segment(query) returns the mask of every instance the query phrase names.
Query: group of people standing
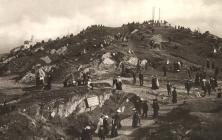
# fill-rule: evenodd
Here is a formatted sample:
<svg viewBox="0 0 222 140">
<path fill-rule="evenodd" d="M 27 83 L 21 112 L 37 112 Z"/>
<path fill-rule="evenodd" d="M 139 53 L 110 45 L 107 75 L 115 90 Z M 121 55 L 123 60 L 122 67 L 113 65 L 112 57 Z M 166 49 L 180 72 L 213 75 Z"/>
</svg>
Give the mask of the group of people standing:
<svg viewBox="0 0 222 140">
<path fill-rule="evenodd" d="M 51 85 L 52 77 L 50 72 L 45 72 L 43 69 L 39 68 L 41 69 L 37 69 L 35 72 L 35 83 L 37 88 L 41 88 L 45 90 L 49 90 L 51 89 Z"/>
<path fill-rule="evenodd" d="M 78 78 L 76 79 L 73 74 L 70 74 L 70 76 L 65 78 L 65 80 L 63 82 L 63 86 L 65 87 L 80 86 L 87 86 L 92 89 L 93 89 L 92 80 L 89 72 L 80 72 L 78 76 L 77 76 Z"/>
</svg>

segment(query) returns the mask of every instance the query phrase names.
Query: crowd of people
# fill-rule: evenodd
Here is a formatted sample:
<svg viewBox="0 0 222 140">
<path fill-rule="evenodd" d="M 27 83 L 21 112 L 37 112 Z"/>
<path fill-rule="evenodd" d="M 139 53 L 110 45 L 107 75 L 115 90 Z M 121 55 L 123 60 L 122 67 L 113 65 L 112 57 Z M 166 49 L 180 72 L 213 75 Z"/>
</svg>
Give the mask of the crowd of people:
<svg viewBox="0 0 222 140">
<path fill-rule="evenodd" d="M 113 116 L 111 118 L 107 115 L 102 114 L 99 119 L 97 124 L 95 132 L 101 140 L 105 140 L 107 138 L 113 138 L 118 136 L 118 129 L 119 131 L 122 127 L 120 113 L 121 115 L 121 111 L 122 110 L 118 109 L 117 110 Z M 134 104 L 134 108 L 132 110 L 132 125 L 131 123 L 132 128 L 135 128 L 140 126 L 141 124 L 140 120 L 143 119 L 147 119 L 149 114 L 148 113 L 149 107 L 147 102 L 148 101 L 143 99 L 138 97 L 138 98 Z M 86 125 L 82 130 L 81 136 L 81 140 L 92 140 L 93 132 L 92 126 L 88 125 Z M 155 120 L 158 116 L 159 106 L 158 101 L 157 99 L 153 99 L 152 107 L 153 109 L 153 113 L 152 115 Z"/>
<path fill-rule="evenodd" d="M 76 79 L 75 76 L 72 74 L 69 75 L 71 76 L 67 76 L 63 82 L 63 87 L 67 87 L 80 86 L 87 86 L 91 89 L 93 89 L 92 79 L 89 72 L 80 72 L 78 76 L 77 77 Z"/>
</svg>

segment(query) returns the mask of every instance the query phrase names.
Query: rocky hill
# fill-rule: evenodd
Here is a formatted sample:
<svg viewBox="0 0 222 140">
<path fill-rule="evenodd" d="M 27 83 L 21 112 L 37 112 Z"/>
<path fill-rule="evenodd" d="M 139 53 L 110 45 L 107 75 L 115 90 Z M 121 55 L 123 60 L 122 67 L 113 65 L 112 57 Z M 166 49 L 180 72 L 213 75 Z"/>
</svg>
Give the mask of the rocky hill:
<svg viewBox="0 0 222 140">
<path fill-rule="evenodd" d="M 177 26 L 173 27 L 165 23 L 160 24 L 156 23 L 153 25 L 151 21 L 140 23 L 129 23 L 118 28 L 105 27 L 101 25 L 94 25 L 82 31 L 76 35 L 70 34 L 66 36 L 56 38 L 55 40 L 42 41 L 28 47 L 24 45 L 11 50 L 9 55 L 1 61 L 1 75 L 10 74 L 19 74 L 18 81 L 25 77 L 24 76 L 28 77 L 29 81 L 26 80 L 21 82 L 28 82 L 32 81 L 35 67 L 37 66 L 44 67 L 47 69 L 53 70 L 53 79 L 56 81 L 62 81 L 69 73 L 76 73 L 78 69 L 85 70 L 90 68 L 91 73 L 96 76 L 101 71 L 106 74 L 108 70 L 114 72 L 112 68 L 118 69 L 121 62 L 136 66 L 137 59 L 143 60 L 145 59 L 149 60 L 150 64 L 154 69 L 161 70 L 162 66 L 168 59 L 172 62 L 176 60 L 180 60 L 186 64 L 191 64 L 197 67 L 205 66 L 207 58 L 212 60 L 215 64 L 215 66 L 220 66 L 222 59 L 222 48 L 221 50 L 222 43 L 222 39 L 211 34 L 207 31 L 203 34 L 197 31 L 192 31 L 188 28 Z"/>
</svg>

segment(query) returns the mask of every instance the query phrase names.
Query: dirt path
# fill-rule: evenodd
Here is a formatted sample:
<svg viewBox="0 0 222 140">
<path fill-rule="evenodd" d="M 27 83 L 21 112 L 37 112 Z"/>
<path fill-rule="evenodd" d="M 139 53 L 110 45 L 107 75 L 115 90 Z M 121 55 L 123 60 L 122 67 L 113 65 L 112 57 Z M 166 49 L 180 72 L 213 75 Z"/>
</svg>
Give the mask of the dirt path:
<svg viewBox="0 0 222 140">
<path fill-rule="evenodd" d="M 167 91 L 165 87 L 165 83 L 161 83 L 161 85 L 160 89 L 156 90 L 151 90 L 151 86 L 149 82 L 146 82 L 143 84 L 147 86 L 132 85 L 128 84 L 123 85 L 123 90 L 124 92 L 133 93 L 147 100 L 149 105 L 148 119 L 141 119 L 141 123 L 140 127 L 136 128 L 132 128 L 132 117 L 127 118 L 121 121 L 122 127 L 118 132 L 120 136 L 113 138 L 105 138 L 107 139 L 114 140 L 118 140 L 129 139 L 131 135 L 135 132 L 139 131 L 144 128 L 151 127 L 155 127 L 155 122 L 157 121 L 153 119 L 152 116 L 153 111 L 151 105 L 151 100 L 155 98 L 156 98 L 156 94 L 159 101 L 164 100 L 165 100 L 167 104 L 160 104 L 160 106 L 159 115 L 162 116 L 166 115 L 175 108 L 179 105 L 184 103 L 184 101 L 199 100 L 203 99 L 200 97 L 195 97 L 194 89 L 192 90 L 191 95 L 192 96 L 187 96 L 186 92 L 183 85 L 176 85 L 178 94 L 178 103 L 176 104 L 172 104 L 171 101 L 171 97 L 167 97 Z M 101 81 L 110 83 L 113 82 L 109 79 Z M 130 82 L 130 78 L 124 78 L 124 80 L 128 80 Z M 99 140 L 97 136 L 92 139 Z"/>
</svg>

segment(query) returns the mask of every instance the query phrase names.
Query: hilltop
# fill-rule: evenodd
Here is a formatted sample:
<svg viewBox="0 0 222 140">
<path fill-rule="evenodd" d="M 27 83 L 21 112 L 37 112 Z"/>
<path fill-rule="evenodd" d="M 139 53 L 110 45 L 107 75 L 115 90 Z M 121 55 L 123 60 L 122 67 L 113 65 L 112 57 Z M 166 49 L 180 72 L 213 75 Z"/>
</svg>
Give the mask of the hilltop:
<svg viewBox="0 0 222 140">
<path fill-rule="evenodd" d="M 77 35 L 70 34 L 66 36 L 56 38 L 55 40 L 51 40 L 38 42 L 29 46 L 25 45 L 12 49 L 6 58 L 1 63 L 1 75 L 10 74 L 15 74 L 19 75 L 18 80 L 28 74 L 33 73 L 36 66 L 51 68 L 53 69 L 53 79 L 61 82 L 69 73 L 76 73 L 78 68 L 82 66 L 82 70 L 90 68 L 93 74 L 96 75 L 98 71 L 106 71 L 108 70 L 114 72 L 110 67 L 114 66 L 118 68 L 120 62 L 124 62 L 135 61 L 137 58 L 141 60 L 146 59 L 150 61 L 151 65 L 154 69 L 161 70 L 161 65 L 165 63 L 167 58 L 172 62 L 175 60 L 180 60 L 184 62 L 184 64 L 191 64 L 197 67 L 201 67 L 206 65 L 206 58 L 214 60 L 216 65 L 220 65 L 222 61 L 221 49 L 222 43 L 222 39 L 209 33 L 209 30 L 202 34 L 197 31 L 192 31 L 188 28 L 177 26 L 173 27 L 169 24 L 167 22 L 159 24 L 157 23 L 153 26 L 150 21 L 142 23 L 129 23 L 117 28 L 105 27 L 101 25 L 94 25 L 83 30 Z M 218 52 L 213 55 L 214 48 Z M 133 65 L 137 62 L 129 62 Z"/>
</svg>

